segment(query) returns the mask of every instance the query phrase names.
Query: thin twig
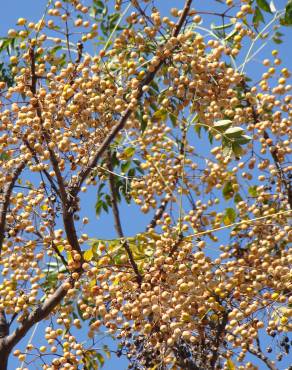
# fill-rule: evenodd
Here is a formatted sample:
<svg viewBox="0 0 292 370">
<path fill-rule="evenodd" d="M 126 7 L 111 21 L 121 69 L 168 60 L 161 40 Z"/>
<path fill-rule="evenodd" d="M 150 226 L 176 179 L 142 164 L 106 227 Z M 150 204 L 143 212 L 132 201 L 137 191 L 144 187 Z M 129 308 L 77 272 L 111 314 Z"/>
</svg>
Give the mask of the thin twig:
<svg viewBox="0 0 292 370">
<path fill-rule="evenodd" d="M 121 222 L 118 205 L 117 202 L 116 192 L 117 190 L 115 184 L 112 165 L 110 152 L 108 150 L 108 161 L 107 161 L 109 172 L 109 184 L 111 200 L 115 226 L 117 233 L 120 238 L 124 238 L 124 235 L 122 227 Z M 142 277 L 140 273 L 137 265 L 134 259 L 132 252 L 128 243 L 126 239 L 122 243 L 122 245 L 126 251 L 130 262 L 133 269 L 136 275 L 137 281 L 139 285 L 140 285 L 142 281 Z"/>
</svg>

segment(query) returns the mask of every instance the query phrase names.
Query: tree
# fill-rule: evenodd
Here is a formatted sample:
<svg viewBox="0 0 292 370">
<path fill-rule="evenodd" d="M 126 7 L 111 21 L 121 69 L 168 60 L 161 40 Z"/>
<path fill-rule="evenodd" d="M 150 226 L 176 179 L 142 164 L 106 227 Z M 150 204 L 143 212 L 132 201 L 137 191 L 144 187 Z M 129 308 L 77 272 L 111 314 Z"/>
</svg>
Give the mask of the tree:
<svg viewBox="0 0 292 370">
<path fill-rule="evenodd" d="M 282 11 L 264 0 L 250 1 L 213 1 L 213 10 L 186 0 L 181 10 L 173 8 L 163 17 L 160 2 L 132 1 L 124 3 L 93 0 L 84 5 L 77 0 L 48 1 L 45 13 L 37 24 L 20 17 L 17 30 L 11 29 L 2 41 L 0 51 L 10 53 L 1 65 L 0 160 L 1 171 L 0 218 L 1 283 L 0 288 L 0 369 L 7 369 L 9 356 L 13 353 L 28 370 L 35 365 L 45 369 L 96 369 L 104 363 L 103 353 L 108 354 L 106 345 L 102 351 L 96 342 L 98 333 L 107 333 L 120 343 L 117 356 L 127 355 L 130 369 L 149 369 L 255 369 L 254 358 L 262 362 L 261 368 L 278 369 L 277 361 L 290 352 L 288 332 L 291 327 L 291 250 L 287 247 L 292 235 L 288 222 L 292 206 L 292 194 L 289 171 L 291 102 L 288 68 L 282 67 L 277 50 L 273 50 L 271 58 L 262 60 L 264 71 L 258 82 L 245 71 L 266 41 L 281 43 L 283 34 L 279 29 L 292 23 L 291 0 Z M 84 232 L 91 211 L 83 208 L 87 189 L 97 189 L 96 214 L 112 212 L 117 239 L 105 240 Z M 135 211 L 135 203 L 148 226 L 127 237 L 122 228 Z M 46 345 L 39 348 L 32 339 L 23 350 L 21 342 L 38 323 L 44 323 Z M 123 212 L 125 201 L 132 207 Z"/>
</svg>

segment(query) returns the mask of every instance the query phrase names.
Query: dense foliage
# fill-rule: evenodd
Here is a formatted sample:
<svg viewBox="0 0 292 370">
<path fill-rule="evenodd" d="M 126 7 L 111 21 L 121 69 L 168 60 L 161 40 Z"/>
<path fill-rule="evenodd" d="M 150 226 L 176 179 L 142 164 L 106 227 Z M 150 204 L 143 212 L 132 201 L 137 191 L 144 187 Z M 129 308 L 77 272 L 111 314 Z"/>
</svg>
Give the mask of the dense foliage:
<svg viewBox="0 0 292 370">
<path fill-rule="evenodd" d="M 137 1 L 63 0 L 49 3 L 37 24 L 20 17 L 15 28 L 1 41 L 0 124 L 0 271 L 0 369 L 6 369 L 10 354 L 16 356 L 22 369 L 98 369 L 110 354 L 109 348 L 100 341 L 101 334 L 111 335 L 118 345 L 117 356 L 127 356 L 131 369 L 258 369 L 281 369 L 281 361 L 290 351 L 288 332 L 291 328 L 291 251 L 288 247 L 292 239 L 289 217 L 292 208 L 291 165 L 288 157 L 291 152 L 291 90 L 289 70 L 283 66 L 277 50 L 272 50 L 270 58 L 263 60 L 259 75 L 251 68 L 265 43 L 282 44 L 284 34 L 280 27 L 292 25 L 292 4 L 289 0 L 283 9 L 276 9 L 274 2 L 240 0 L 210 1 L 213 5 L 186 0 L 181 9 L 172 8 L 163 2 Z M 112 215 L 117 235 L 116 239 L 106 239 L 92 232 L 105 212 Z M 135 216 L 145 220 L 146 227 L 129 236 L 125 235 L 122 224 L 135 222 Z M 84 204 L 86 197 L 91 199 L 94 191 L 98 198 L 89 210 Z M 43 331 L 46 344 L 39 347 L 34 335 Z M 21 342 L 33 327 L 34 331 L 29 342 Z"/>
</svg>

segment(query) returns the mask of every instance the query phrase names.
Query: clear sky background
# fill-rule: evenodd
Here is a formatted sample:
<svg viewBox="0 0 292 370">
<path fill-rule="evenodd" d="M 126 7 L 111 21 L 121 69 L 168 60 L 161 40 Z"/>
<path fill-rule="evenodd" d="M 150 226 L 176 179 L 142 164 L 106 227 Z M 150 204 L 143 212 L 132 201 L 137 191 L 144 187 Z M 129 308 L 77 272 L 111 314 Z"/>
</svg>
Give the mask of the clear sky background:
<svg viewBox="0 0 292 370">
<path fill-rule="evenodd" d="M 0 31 L 0 37 L 5 36 L 9 28 L 14 28 L 16 22 L 19 17 L 23 17 L 33 21 L 38 21 L 43 13 L 46 2 L 45 0 L 1 0 Z M 283 61 L 283 65 L 291 69 L 292 51 L 292 28 L 285 28 L 281 31 L 284 33 L 282 45 L 276 45 L 272 43 L 265 48 L 249 65 L 247 69 L 250 75 L 256 80 L 261 75 L 262 67 L 261 62 L 264 58 L 269 57 L 272 49 L 277 48 Z M 115 233 L 111 216 L 106 216 L 96 219 L 94 212 L 94 207 L 96 196 L 96 189 L 93 189 L 85 196 L 83 205 L 86 212 L 80 216 L 89 215 L 92 221 L 86 231 L 91 237 L 102 238 L 115 238 Z M 136 209 L 123 204 L 122 209 L 122 217 L 124 230 L 126 235 L 132 235 L 144 230 L 152 216 L 144 216 Z M 160 0 L 155 1 L 161 12 L 167 14 L 170 7 L 176 7 L 180 8 L 184 5 L 184 0 L 172 0 L 170 1 Z M 127 369 L 126 360 L 113 358 L 104 365 L 103 369 L 108 370 L 122 370 Z M 214 11 L 214 0 L 197 1 L 193 2 L 195 8 Z M 39 330 L 35 336 L 34 344 L 43 343 L 43 331 Z M 284 7 L 286 0 L 273 0 L 277 9 Z M 9 370 L 13 370 L 20 364 L 12 359 L 10 363 Z M 278 365 L 281 370 L 285 369 L 289 363 L 286 362 Z M 26 343 L 30 335 L 27 335 L 25 339 Z M 33 365 L 30 369 L 36 369 Z M 117 345 L 113 345 L 113 348 Z"/>
</svg>

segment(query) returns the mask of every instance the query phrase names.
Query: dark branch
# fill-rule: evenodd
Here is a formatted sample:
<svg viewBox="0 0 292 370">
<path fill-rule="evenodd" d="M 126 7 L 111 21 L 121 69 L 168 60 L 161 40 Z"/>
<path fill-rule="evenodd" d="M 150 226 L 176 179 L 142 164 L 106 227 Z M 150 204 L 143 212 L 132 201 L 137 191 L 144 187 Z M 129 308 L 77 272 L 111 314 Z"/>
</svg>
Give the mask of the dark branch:
<svg viewBox="0 0 292 370">
<path fill-rule="evenodd" d="M 111 200 L 115 226 L 117 233 L 120 238 L 124 238 L 124 235 L 122 227 L 121 222 L 118 205 L 117 203 L 116 190 L 117 192 L 116 185 L 114 179 L 113 170 L 110 153 L 108 150 L 108 159 L 107 163 L 109 171 L 109 184 Z M 139 285 L 140 285 L 142 281 L 142 277 L 140 273 L 137 265 L 134 259 L 132 252 L 128 243 L 125 239 L 122 243 L 122 245 L 126 251 L 127 254 L 131 265 L 136 275 L 136 278 Z"/>
<path fill-rule="evenodd" d="M 3 242 L 5 237 L 6 217 L 6 216 L 10 202 L 10 198 L 12 193 L 13 188 L 16 182 L 24 168 L 26 162 L 21 162 L 15 170 L 13 174 L 10 182 L 6 187 L 3 192 L 3 201 L 0 207 L 0 254 L 1 254 Z"/>
<path fill-rule="evenodd" d="M 261 349 L 260 343 L 258 339 L 256 342 L 256 348 L 251 346 L 248 349 L 249 352 L 258 358 L 263 361 L 270 370 L 277 370 L 277 368 L 271 360 L 269 360 L 267 356 L 265 356 Z"/>
<path fill-rule="evenodd" d="M 71 279 L 67 279 L 54 293 L 39 307 L 35 311 L 31 312 L 27 318 L 21 322 L 20 326 L 10 335 L 5 338 L 2 346 L 9 351 L 19 342 L 34 325 L 47 317 L 52 311 L 62 300 L 66 296 L 67 292 L 67 287 L 68 283 L 72 285 Z"/>
</svg>

